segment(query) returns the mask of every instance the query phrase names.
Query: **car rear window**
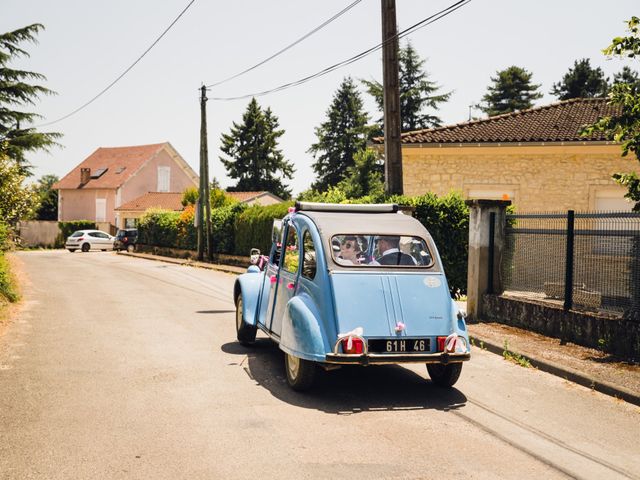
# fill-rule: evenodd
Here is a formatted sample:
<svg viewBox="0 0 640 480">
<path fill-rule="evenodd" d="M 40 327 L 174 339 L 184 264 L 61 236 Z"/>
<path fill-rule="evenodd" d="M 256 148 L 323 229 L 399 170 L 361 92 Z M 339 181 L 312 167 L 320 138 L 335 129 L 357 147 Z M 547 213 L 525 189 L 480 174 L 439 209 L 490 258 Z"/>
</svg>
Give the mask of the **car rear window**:
<svg viewBox="0 0 640 480">
<path fill-rule="evenodd" d="M 334 261 L 341 266 L 368 267 L 404 267 L 408 268 L 415 267 L 429 267 L 433 265 L 433 256 L 424 239 L 414 236 L 365 234 L 342 234 L 331 237 L 331 251 Z"/>
<path fill-rule="evenodd" d="M 77 231 L 75 232 L 70 236 L 73 237 L 79 237 L 85 234 L 81 231 Z"/>
</svg>

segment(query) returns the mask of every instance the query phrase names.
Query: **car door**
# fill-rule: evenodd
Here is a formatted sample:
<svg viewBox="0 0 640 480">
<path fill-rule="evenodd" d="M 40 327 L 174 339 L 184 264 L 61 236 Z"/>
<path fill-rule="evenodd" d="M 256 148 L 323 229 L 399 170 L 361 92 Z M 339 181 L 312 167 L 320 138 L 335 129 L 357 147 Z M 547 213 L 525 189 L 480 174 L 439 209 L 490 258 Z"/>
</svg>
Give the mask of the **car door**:
<svg viewBox="0 0 640 480">
<path fill-rule="evenodd" d="M 296 294 L 299 269 L 300 265 L 300 255 L 299 236 L 295 226 L 292 222 L 288 224 L 285 234 L 285 238 L 277 281 L 277 293 L 275 297 L 271 326 L 271 332 L 279 337 L 281 334 L 283 316 L 285 313 L 288 302 Z"/>
</svg>

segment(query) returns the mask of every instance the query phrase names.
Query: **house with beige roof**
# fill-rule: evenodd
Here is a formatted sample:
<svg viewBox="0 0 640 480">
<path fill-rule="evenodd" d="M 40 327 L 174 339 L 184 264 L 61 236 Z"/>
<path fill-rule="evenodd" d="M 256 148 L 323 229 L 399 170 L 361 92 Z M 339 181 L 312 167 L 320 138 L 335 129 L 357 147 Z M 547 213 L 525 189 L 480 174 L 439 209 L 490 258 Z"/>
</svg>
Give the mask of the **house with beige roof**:
<svg viewBox="0 0 640 480">
<path fill-rule="evenodd" d="M 129 226 L 123 213 L 127 211 L 119 208 L 135 201 L 147 201 L 148 199 L 136 200 L 152 192 L 156 194 L 155 200 L 169 198 L 168 193 L 181 197 L 183 191 L 189 187 L 197 187 L 199 182 L 198 176 L 169 142 L 156 144 L 124 147 L 100 147 L 52 187 L 58 190 L 58 221 L 89 220 L 99 223 L 107 222 L 120 228 Z"/>
<path fill-rule="evenodd" d="M 461 192 L 467 198 L 510 199 L 520 212 L 572 210 L 629 210 L 633 207 L 624 197 L 626 189 L 616 184 L 611 177 L 612 173 L 638 170 L 639 164 L 632 156 L 622 157 L 620 144 L 607 140 L 600 132 L 587 137 L 580 136 L 581 127 L 594 122 L 600 117 L 618 115 L 620 110 L 607 104 L 607 99 L 572 99 L 549 105 L 464 123 L 402 134 L 403 187 L 405 195 L 420 195 L 430 191 L 442 196 L 453 190 Z M 378 137 L 373 143 L 382 144 L 384 139 Z"/>
</svg>

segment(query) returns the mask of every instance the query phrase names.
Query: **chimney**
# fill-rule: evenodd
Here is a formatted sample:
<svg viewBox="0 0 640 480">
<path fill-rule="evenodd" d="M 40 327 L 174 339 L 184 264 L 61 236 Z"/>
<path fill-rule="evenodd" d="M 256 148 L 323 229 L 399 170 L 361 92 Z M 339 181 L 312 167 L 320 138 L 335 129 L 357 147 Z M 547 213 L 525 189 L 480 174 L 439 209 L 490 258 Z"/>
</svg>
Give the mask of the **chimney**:
<svg viewBox="0 0 640 480">
<path fill-rule="evenodd" d="M 87 184 L 89 182 L 91 174 L 91 168 L 81 168 L 81 177 L 80 184 L 83 185 Z"/>
</svg>

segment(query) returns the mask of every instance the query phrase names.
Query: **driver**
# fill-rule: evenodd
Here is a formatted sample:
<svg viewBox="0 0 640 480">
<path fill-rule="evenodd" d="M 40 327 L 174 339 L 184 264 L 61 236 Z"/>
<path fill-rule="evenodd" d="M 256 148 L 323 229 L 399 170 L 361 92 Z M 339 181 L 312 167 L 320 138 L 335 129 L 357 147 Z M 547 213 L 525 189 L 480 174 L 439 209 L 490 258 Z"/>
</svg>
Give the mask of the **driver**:
<svg viewBox="0 0 640 480">
<path fill-rule="evenodd" d="M 416 263 L 412 256 L 409 255 L 400 251 L 399 246 L 400 240 L 399 236 L 380 236 L 378 239 L 378 251 L 382 255 L 376 258 L 376 260 L 380 265 L 416 265 Z"/>
</svg>

